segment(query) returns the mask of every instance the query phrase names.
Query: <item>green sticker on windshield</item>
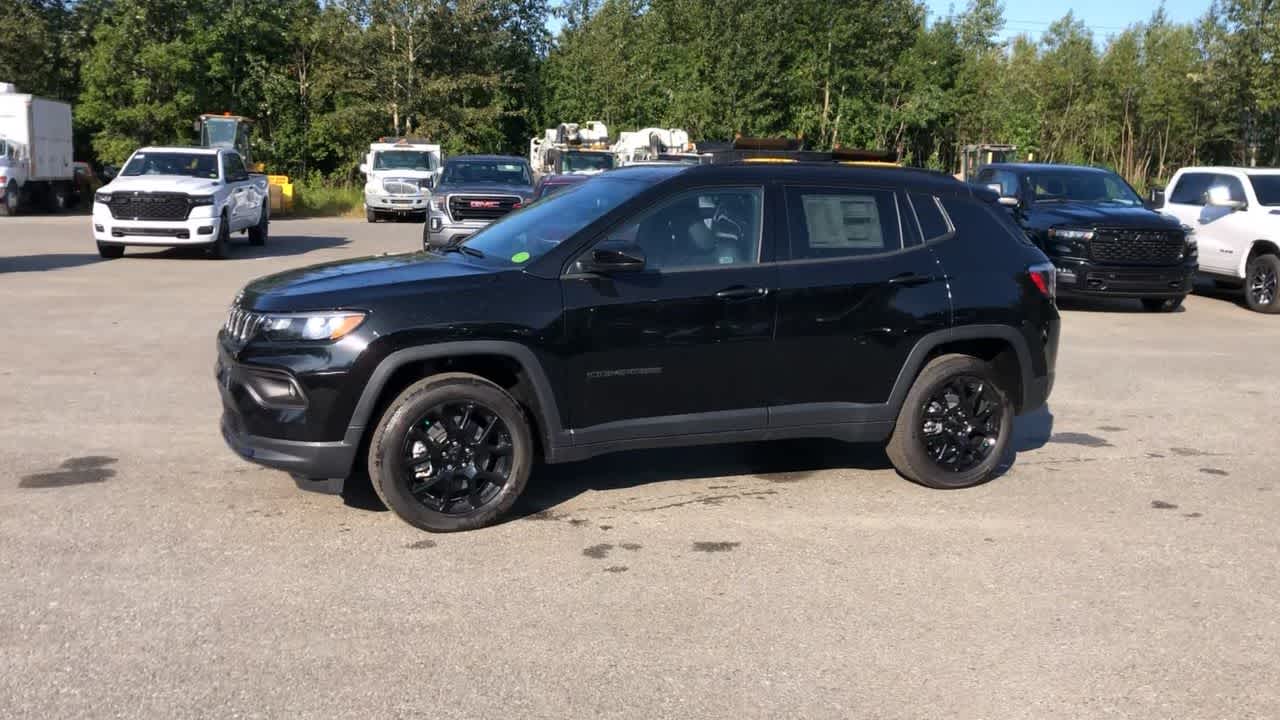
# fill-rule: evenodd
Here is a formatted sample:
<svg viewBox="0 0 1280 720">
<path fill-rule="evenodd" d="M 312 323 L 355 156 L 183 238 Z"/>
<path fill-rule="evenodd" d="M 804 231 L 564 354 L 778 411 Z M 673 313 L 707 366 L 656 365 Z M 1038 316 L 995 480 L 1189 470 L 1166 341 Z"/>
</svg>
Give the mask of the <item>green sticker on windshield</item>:
<svg viewBox="0 0 1280 720">
<path fill-rule="evenodd" d="M 530 255 L 527 251 L 522 251 L 515 254 L 511 257 L 511 261 L 518 264 L 526 262 L 530 259 Z"/>
</svg>

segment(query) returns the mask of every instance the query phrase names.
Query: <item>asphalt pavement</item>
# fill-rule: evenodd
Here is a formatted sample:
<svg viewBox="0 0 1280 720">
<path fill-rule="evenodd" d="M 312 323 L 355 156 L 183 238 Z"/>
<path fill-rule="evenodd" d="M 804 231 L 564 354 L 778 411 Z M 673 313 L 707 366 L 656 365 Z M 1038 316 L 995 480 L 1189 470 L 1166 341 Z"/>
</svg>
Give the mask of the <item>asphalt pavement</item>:
<svg viewBox="0 0 1280 720">
<path fill-rule="evenodd" d="M 426 535 L 401 522 L 358 486 L 345 498 L 301 492 L 287 475 L 245 463 L 225 448 L 219 434 L 213 338 L 236 291 L 255 276 L 306 264 L 417 247 L 421 225 L 330 220 L 277 220 L 266 248 L 235 245 L 229 261 L 205 260 L 190 252 L 130 248 L 122 260 L 101 261 L 82 217 L 0 218 L 0 667 L 0 716 L 7 718 L 1036 718 L 1280 718 L 1280 477 L 1275 460 L 1280 439 L 1280 318 L 1249 313 L 1232 294 L 1193 295 L 1179 313 L 1154 315 L 1122 302 L 1065 308 L 1057 385 L 1048 409 L 1018 420 L 1015 461 L 1004 475 L 979 488 L 940 493 L 897 477 L 879 448 L 808 442 L 635 452 L 536 470 L 515 519 L 490 529 L 454 535 Z"/>
</svg>

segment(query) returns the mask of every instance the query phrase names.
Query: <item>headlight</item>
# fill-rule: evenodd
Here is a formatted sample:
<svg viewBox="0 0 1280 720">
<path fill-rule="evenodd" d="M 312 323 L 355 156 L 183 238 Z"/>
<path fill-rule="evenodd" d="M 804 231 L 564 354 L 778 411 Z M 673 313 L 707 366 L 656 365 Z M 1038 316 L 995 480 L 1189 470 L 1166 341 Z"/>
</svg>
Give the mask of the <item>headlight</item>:
<svg viewBox="0 0 1280 720">
<path fill-rule="evenodd" d="M 331 341 L 340 339 L 359 327 L 365 318 L 365 314 L 358 312 L 337 312 L 330 313 L 267 315 L 261 327 L 261 336 L 272 341 Z"/>
<path fill-rule="evenodd" d="M 95 192 L 94 197 L 95 202 L 107 204 L 106 203 L 111 203 L 112 195 L 110 192 Z"/>
<path fill-rule="evenodd" d="M 445 212 L 446 200 L 445 196 L 433 194 L 431 198 L 431 204 L 432 208 L 439 212 Z"/>
<path fill-rule="evenodd" d="M 202 196 L 188 196 L 189 205 L 196 206 L 212 205 L 214 201 L 214 195 L 204 195 Z"/>
<path fill-rule="evenodd" d="M 1085 229 L 1053 228 L 1048 231 L 1051 238 L 1066 240 L 1089 240 L 1093 239 L 1095 235 L 1094 231 Z"/>
</svg>

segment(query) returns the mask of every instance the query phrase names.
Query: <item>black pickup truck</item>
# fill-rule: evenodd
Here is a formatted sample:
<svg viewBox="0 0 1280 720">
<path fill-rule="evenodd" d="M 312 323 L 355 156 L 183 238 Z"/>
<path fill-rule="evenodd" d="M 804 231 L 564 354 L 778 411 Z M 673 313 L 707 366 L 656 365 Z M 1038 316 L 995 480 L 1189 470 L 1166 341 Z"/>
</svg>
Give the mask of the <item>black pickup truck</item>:
<svg viewBox="0 0 1280 720">
<path fill-rule="evenodd" d="M 1152 211 L 1122 178 L 1109 170 L 1079 166 L 1026 163 L 1002 163 L 985 166 L 975 181 L 1000 193 L 1000 203 L 1010 210 L 1016 222 L 1056 266 L 1059 297 L 1115 297 L 1140 299 L 1147 310 L 1169 312 L 1177 309 L 1191 289 L 1199 258 L 1195 237 L 1174 218 Z"/>
</svg>

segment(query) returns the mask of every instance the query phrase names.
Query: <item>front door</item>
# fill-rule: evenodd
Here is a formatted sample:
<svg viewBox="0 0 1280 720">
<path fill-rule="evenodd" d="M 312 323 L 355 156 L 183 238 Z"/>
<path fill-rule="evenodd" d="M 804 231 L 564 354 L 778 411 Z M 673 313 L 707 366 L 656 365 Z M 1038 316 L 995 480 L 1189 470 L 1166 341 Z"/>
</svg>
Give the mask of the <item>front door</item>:
<svg viewBox="0 0 1280 720">
<path fill-rule="evenodd" d="M 863 409 L 886 402 L 910 351 L 923 335 L 950 324 L 950 304 L 945 277 L 930 246 L 917 240 L 944 239 L 951 230 L 931 194 L 906 195 L 891 188 L 791 186 L 784 191 L 788 223 L 788 252 L 780 251 L 775 364 L 771 377 L 770 426 L 784 426 L 861 421 Z M 920 222 L 911 206 L 919 206 Z"/>
<path fill-rule="evenodd" d="M 764 427 L 763 371 L 767 365 L 773 328 L 776 267 L 763 262 L 762 248 L 769 248 L 762 187 L 719 187 L 678 192 L 607 232 L 575 259 L 563 279 L 570 392 L 570 421 L 576 445 L 675 434 L 727 432 Z M 592 272 L 593 251 L 612 248 L 644 257 L 644 268 L 621 271 Z"/>
<path fill-rule="evenodd" d="M 1248 246 L 1251 237 L 1247 214 L 1227 207 L 1214 206 L 1207 204 L 1207 195 L 1213 188 L 1225 186 L 1232 200 L 1243 202 L 1247 201 L 1243 185 L 1237 177 L 1223 174 L 1195 172 L 1183 174 L 1167 196 L 1164 211 L 1175 216 L 1183 224 L 1193 228 L 1199 249 L 1199 267 L 1206 271 L 1234 275 L 1240 263 L 1239 249 Z"/>
</svg>

